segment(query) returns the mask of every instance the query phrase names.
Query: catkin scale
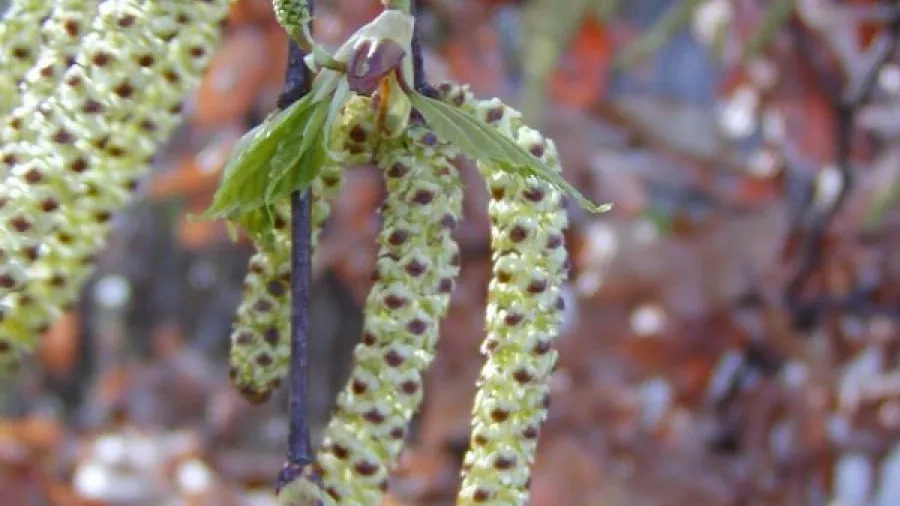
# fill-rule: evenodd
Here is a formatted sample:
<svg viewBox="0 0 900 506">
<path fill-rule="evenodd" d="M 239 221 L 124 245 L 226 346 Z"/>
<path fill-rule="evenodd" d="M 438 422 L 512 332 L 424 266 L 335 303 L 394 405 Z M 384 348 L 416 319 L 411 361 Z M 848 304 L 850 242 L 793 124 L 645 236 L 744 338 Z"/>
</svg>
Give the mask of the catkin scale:
<svg viewBox="0 0 900 506">
<path fill-rule="evenodd" d="M 21 126 L 30 142 L 18 144 L 28 156 L 11 161 L 8 178 L 0 184 L 0 196 L 8 201 L 0 210 L 0 220 L 17 227 L 16 234 L 0 234 L 0 248 L 10 256 L 11 264 L 26 269 L 23 281 L 0 287 L 1 305 L 8 309 L 0 324 L 0 364 L 12 364 L 20 353 L 32 349 L 37 336 L 64 308 L 74 303 L 78 290 L 91 271 L 91 261 L 111 229 L 111 217 L 126 204 L 137 180 L 146 173 L 154 151 L 177 124 L 184 93 L 198 82 L 219 37 L 219 22 L 227 15 L 229 0 L 194 2 L 189 5 L 166 2 L 138 2 L 134 0 L 108 0 L 101 5 L 90 32 L 84 37 L 74 65 L 66 71 L 57 94 L 42 102 Z M 21 246 L 35 238 L 45 239 L 37 254 L 26 254 Z M 46 196 L 53 195 L 55 205 L 47 205 Z M 3 354 L 2 347 L 15 352 Z"/>
<path fill-rule="evenodd" d="M 479 169 L 486 181 L 490 193 L 489 214 L 491 222 L 492 276 L 488 289 L 488 304 L 486 310 L 486 337 L 481 350 L 488 357 L 480 375 L 472 415 L 471 443 L 463 463 L 463 478 L 457 501 L 460 506 L 480 505 L 521 506 L 527 503 L 530 468 L 536 452 L 539 430 L 546 417 L 549 389 L 548 382 L 558 355 L 551 345 L 562 322 L 561 288 L 566 278 L 567 255 L 562 235 L 567 223 L 560 192 L 543 181 L 499 170 L 484 163 L 478 163 Z M 519 113 L 505 106 L 498 99 L 475 101 L 465 88 L 448 84 L 438 88 L 444 101 L 466 109 L 494 127 L 558 172 L 560 168 L 554 144 L 523 124 Z"/>
<path fill-rule="evenodd" d="M 456 154 L 456 150 L 438 140 L 424 125 L 412 123 L 408 131 L 398 139 L 381 141 L 375 157 L 386 178 L 387 196 L 382 211 L 383 224 L 378 240 L 380 247 L 374 275 L 375 281 L 366 302 L 364 330 L 361 341 L 354 351 L 353 366 L 348 384 L 339 395 L 334 416 L 326 428 L 322 447 L 317 454 L 316 463 L 326 490 L 335 503 L 371 506 L 379 505 L 387 484 L 388 475 L 403 446 L 408 423 L 420 404 L 423 392 L 423 374 L 434 357 L 440 319 L 446 314 L 454 281 L 459 272 L 458 247 L 452 237 L 453 227 L 447 227 L 448 216 L 454 223 L 460 218 L 462 195 L 457 171 L 450 161 Z"/>
<path fill-rule="evenodd" d="M 22 89 L 23 106 L 30 108 L 52 95 L 65 72 L 75 60 L 81 39 L 87 32 L 98 10 L 99 0 L 57 0 L 53 3 L 53 8 L 45 22 L 41 26 L 41 45 L 33 66 L 25 74 Z M 13 118 L 22 117 L 14 113 Z"/>
<path fill-rule="evenodd" d="M 265 246 L 259 245 L 256 253 L 251 257 L 244 283 L 244 295 L 237 312 L 231 336 L 230 363 L 229 375 L 234 387 L 248 401 L 254 403 L 265 402 L 281 384 L 288 371 L 290 355 L 290 332 L 291 218 L 289 201 L 276 209 L 275 229 L 271 245 Z M 342 165 L 328 164 L 310 186 L 313 198 L 311 219 L 312 231 L 311 244 L 314 252 L 317 246 L 319 234 L 330 212 L 329 200 L 334 198 L 340 191 Z"/>
</svg>

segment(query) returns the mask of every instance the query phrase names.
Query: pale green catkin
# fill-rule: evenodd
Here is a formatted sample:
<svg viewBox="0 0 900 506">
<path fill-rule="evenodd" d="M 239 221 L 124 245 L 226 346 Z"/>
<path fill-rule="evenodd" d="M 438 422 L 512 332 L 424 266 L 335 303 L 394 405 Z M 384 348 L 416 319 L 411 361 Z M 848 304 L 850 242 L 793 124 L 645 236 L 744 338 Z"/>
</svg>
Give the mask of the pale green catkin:
<svg viewBox="0 0 900 506">
<path fill-rule="evenodd" d="M 288 34 L 295 39 L 302 40 L 303 34 L 303 28 L 309 24 L 312 18 L 309 9 L 307 0 L 272 0 L 274 13 L 277 21 Z"/>
<path fill-rule="evenodd" d="M 423 375 L 434 356 L 440 321 L 446 313 L 459 269 L 459 249 L 452 236 L 461 215 L 462 191 L 458 173 L 451 161 L 457 154 L 455 148 L 443 143 L 424 125 L 415 122 L 397 139 L 383 142 L 377 149 L 376 160 L 386 179 L 387 196 L 382 208 L 383 226 L 378 238 L 380 249 L 376 264 L 375 281 L 366 301 L 363 337 L 354 352 L 354 363 L 348 384 L 339 395 L 334 415 L 325 430 L 323 444 L 318 453 L 315 466 L 330 497 L 326 504 L 376 506 L 380 504 L 387 486 L 388 475 L 403 446 L 409 421 L 419 407 L 423 393 Z"/>
<path fill-rule="evenodd" d="M 63 74 L 75 60 L 81 38 L 86 34 L 97 12 L 99 0 L 58 0 L 54 3 L 48 19 L 41 25 L 39 36 L 41 43 L 34 65 L 28 70 L 20 84 L 13 110 L 7 115 L 0 131 L 0 158 L 5 162 L 0 165 L 0 179 L 5 175 L 8 165 L 18 158 L 25 157 L 26 153 L 18 152 L 16 149 L 35 141 L 33 130 L 22 127 L 37 110 L 40 105 L 57 92 Z"/>
<path fill-rule="evenodd" d="M 0 324 L 0 365 L 13 365 L 19 355 L 32 349 L 38 337 L 64 309 L 74 303 L 85 278 L 90 274 L 92 259 L 104 245 L 113 214 L 125 206 L 139 179 L 147 173 L 152 155 L 180 121 L 181 103 L 187 91 L 196 86 L 220 38 L 221 24 L 227 14 L 230 0 L 204 0 L 186 3 L 168 1 L 105 0 L 88 34 L 84 37 L 74 65 L 65 72 L 58 91 L 19 127 L 29 132 L 21 137 L 34 139 L 17 147 L 26 156 L 6 161 L 10 175 L 0 183 L 0 220 L 6 233 L 0 233 L 0 250 L 11 268 L 23 268 L 23 272 L 0 272 L 0 305 L 4 315 Z"/>
<path fill-rule="evenodd" d="M 567 256 L 563 234 L 567 224 L 561 193 L 545 182 L 533 177 L 526 178 L 480 163 L 479 168 L 489 187 L 493 275 L 489 287 L 486 320 L 487 335 L 482 347 L 487 359 L 480 376 L 474 405 L 470 448 L 464 458 L 462 484 L 457 501 L 458 505 L 522 506 L 527 504 L 530 469 L 536 453 L 539 430 L 546 418 L 549 399 L 549 379 L 558 356 L 552 345 L 562 323 L 563 300 L 561 291 L 567 276 Z M 556 171 L 561 170 L 555 144 L 521 122 L 521 114 L 495 100 L 474 101 L 465 89 L 452 84 L 439 87 L 443 100 L 467 109 L 530 152 Z"/>
<path fill-rule="evenodd" d="M 6 114 L 20 103 L 19 85 L 26 73 L 33 65 L 42 44 L 42 34 L 41 27 L 43 22 L 51 12 L 54 2 L 50 0 L 12 0 L 0 23 L 0 81 L 0 113 Z"/>
<path fill-rule="evenodd" d="M 289 369 L 290 353 L 290 336 L 291 222 L 290 201 L 276 208 L 274 239 L 269 247 L 260 245 L 248 264 L 248 272 L 244 281 L 244 296 L 238 309 L 231 336 L 230 361 L 229 375 L 233 385 L 244 398 L 253 403 L 265 402 L 281 384 Z M 336 197 L 340 190 L 342 165 L 330 164 L 323 168 L 322 173 L 312 182 L 312 233 L 311 242 L 314 253 L 317 247 L 319 234 L 330 212 L 330 200 Z"/>
</svg>

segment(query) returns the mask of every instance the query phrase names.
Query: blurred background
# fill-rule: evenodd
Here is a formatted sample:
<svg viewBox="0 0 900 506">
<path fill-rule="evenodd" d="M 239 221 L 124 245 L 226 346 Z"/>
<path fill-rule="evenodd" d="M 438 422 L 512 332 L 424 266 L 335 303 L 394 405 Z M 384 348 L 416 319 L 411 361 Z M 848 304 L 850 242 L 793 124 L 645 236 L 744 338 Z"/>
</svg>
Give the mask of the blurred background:
<svg viewBox="0 0 900 506">
<path fill-rule="evenodd" d="M 567 315 L 550 411 L 532 481 L 532 506 L 900 505 L 900 68 L 894 46 L 900 30 L 899 3 L 876 0 L 419 0 L 428 80 L 468 82 L 483 97 L 497 96 L 518 107 L 559 145 L 567 177 L 596 201 L 615 203 L 611 213 L 593 217 L 573 207 L 568 242 L 573 259 Z M 0 505 L 274 506 L 270 488 L 281 464 L 287 430 L 284 391 L 262 406 L 249 406 L 231 390 L 227 376 L 228 337 L 251 244 L 230 242 L 223 224 L 188 220 L 209 203 L 223 164 L 239 136 L 272 110 L 283 79 L 287 43 L 265 0 L 236 1 L 224 43 L 201 87 L 187 102 L 188 121 L 159 154 L 140 200 L 124 214 L 78 307 L 58 322 L 23 375 L 0 386 Z M 427 385 L 424 404 L 384 506 L 453 505 L 478 370 L 486 285 L 490 275 L 486 193 L 471 164 L 459 162 L 467 183 L 461 276 Z M 311 418 L 319 431 L 345 378 L 362 323 L 361 307 L 370 283 L 382 182 L 373 167 L 349 169 L 314 266 Z M 316 37 L 334 47 L 381 9 L 375 0 L 316 0 Z"/>
</svg>

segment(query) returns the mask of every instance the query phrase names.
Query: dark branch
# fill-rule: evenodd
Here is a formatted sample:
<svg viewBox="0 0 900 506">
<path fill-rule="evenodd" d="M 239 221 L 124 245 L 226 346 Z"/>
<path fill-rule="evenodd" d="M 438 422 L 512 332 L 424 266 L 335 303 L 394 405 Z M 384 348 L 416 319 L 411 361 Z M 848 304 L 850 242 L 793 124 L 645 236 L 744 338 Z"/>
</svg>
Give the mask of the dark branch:
<svg viewBox="0 0 900 506">
<path fill-rule="evenodd" d="M 294 192 L 291 196 L 291 246 L 291 353 L 288 383 L 289 393 L 289 429 L 286 462 L 278 477 L 276 486 L 278 490 L 301 474 L 312 461 L 309 421 L 307 410 L 308 388 L 308 341 L 310 332 L 309 293 L 311 281 L 311 202 L 310 191 Z M 278 108 L 284 109 L 301 98 L 310 91 L 311 77 L 303 60 L 306 54 L 296 42 L 290 41 L 289 58 L 284 87 L 278 101 Z M 309 9 L 313 9 L 313 1 L 309 0 Z"/>
<path fill-rule="evenodd" d="M 277 104 L 278 108 L 283 110 L 304 96 L 310 89 L 311 84 L 309 71 L 303 61 L 306 54 L 294 40 L 289 41 L 289 55 L 288 64 L 285 77 L 285 83 L 281 94 L 278 99 Z"/>
<path fill-rule="evenodd" d="M 420 28 L 418 20 L 418 8 L 416 0 L 411 0 L 411 14 L 416 17 L 416 22 L 414 28 L 412 43 L 412 52 L 414 79 L 413 85 L 416 91 L 425 95 L 434 96 L 435 94 L 432 88 L 426 81 L 423 58 L 420 35 Z"/>
</svg>

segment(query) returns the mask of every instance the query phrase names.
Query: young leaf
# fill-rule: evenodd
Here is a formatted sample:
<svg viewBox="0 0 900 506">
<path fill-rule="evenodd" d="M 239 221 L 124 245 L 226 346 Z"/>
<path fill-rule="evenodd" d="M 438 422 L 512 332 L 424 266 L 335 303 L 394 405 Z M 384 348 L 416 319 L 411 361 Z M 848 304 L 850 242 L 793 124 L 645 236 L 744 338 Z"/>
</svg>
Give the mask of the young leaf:
<svg viewBox="0 0 900 506">
<path fill-rule="evenodd" d="M 453 144 L 467 156 L 478 161 L 495 165 L 499 169 L 525 176 L 534 176 L 544 180 L 564 193 L 569 195 L 585 208 L 594 213 L 606 212 L 611 206 L 594 204 L 559 174 L 551 170 L 540 160 L 514 142 L 474 116 L 460 109 L 413 92 L 410 97 L 414 106 L 422 115 L 438 136 Z"/>
<path fill-rule="evenodd" d="M 307 96 L 293 104 L 288 108 L 271 116 L 262 124 L 245 134 L 238 143 L 233 154 L 223 170 L 222 177 L 217 191 L 210 206 L 202 215 L 208 218 L 230 216 L 244 208 L 263 205 L 270 178 L 273 158 L 285 137 L 296 131 L 303 131 L 316 104 Z M 301 156 L 297 149 L 292 155 Z"/>
<path fill-rule="evenodd" d="M 305 155 L 315 143 L 321 142 L 321 132 L 325 127 L 325 120 L 330 108 L 331 101 L 322 101 L 313 105 L 304 125 L 286 133 L 284 137 L 280 140 L 274 154 L 270 160 L 271 171 L 268 178 L 268 183 L 265 194 L 265 201 L 271 203 L 273 199 L 275 193 L 284 194 L 285 192 L 279 188 L 286 176 L 298 169 L 298 166 Z"/>
<path fill-rule="evenodd" d="M 260 205 L 243 209 L 232 217 L 232 221 L 240 225 L 251 237 L 255 242 L 264 246 L 269 246 L 274 237 L 276 209 L 276 204 L 285 199 L 294 191 L 304 192 L 309 190 L 313 180 L 318 176 L 328 160 L 324 140 L 324 130 L 320 128 L 303 138 L 308 147 L 305 147 L 301 157 L 292 166 L 281 171 L 278 181 L 272 184 L 267 191 L 264 202 Z"/>
<path fill-rule="evenodd" d="M 295 191 L 306 191 L 313 180 L 317 177 L 328 160 L 324 141 L 325 132 L 321 127 L 317 132 L 311 135 L 312 141 L 308 149 L 304 151 L 302 158 L 289 170 L 282 174 L 282 178 L 267 198 L 267 202 L 274 203 L 286 197 Z"/>
</svg>

